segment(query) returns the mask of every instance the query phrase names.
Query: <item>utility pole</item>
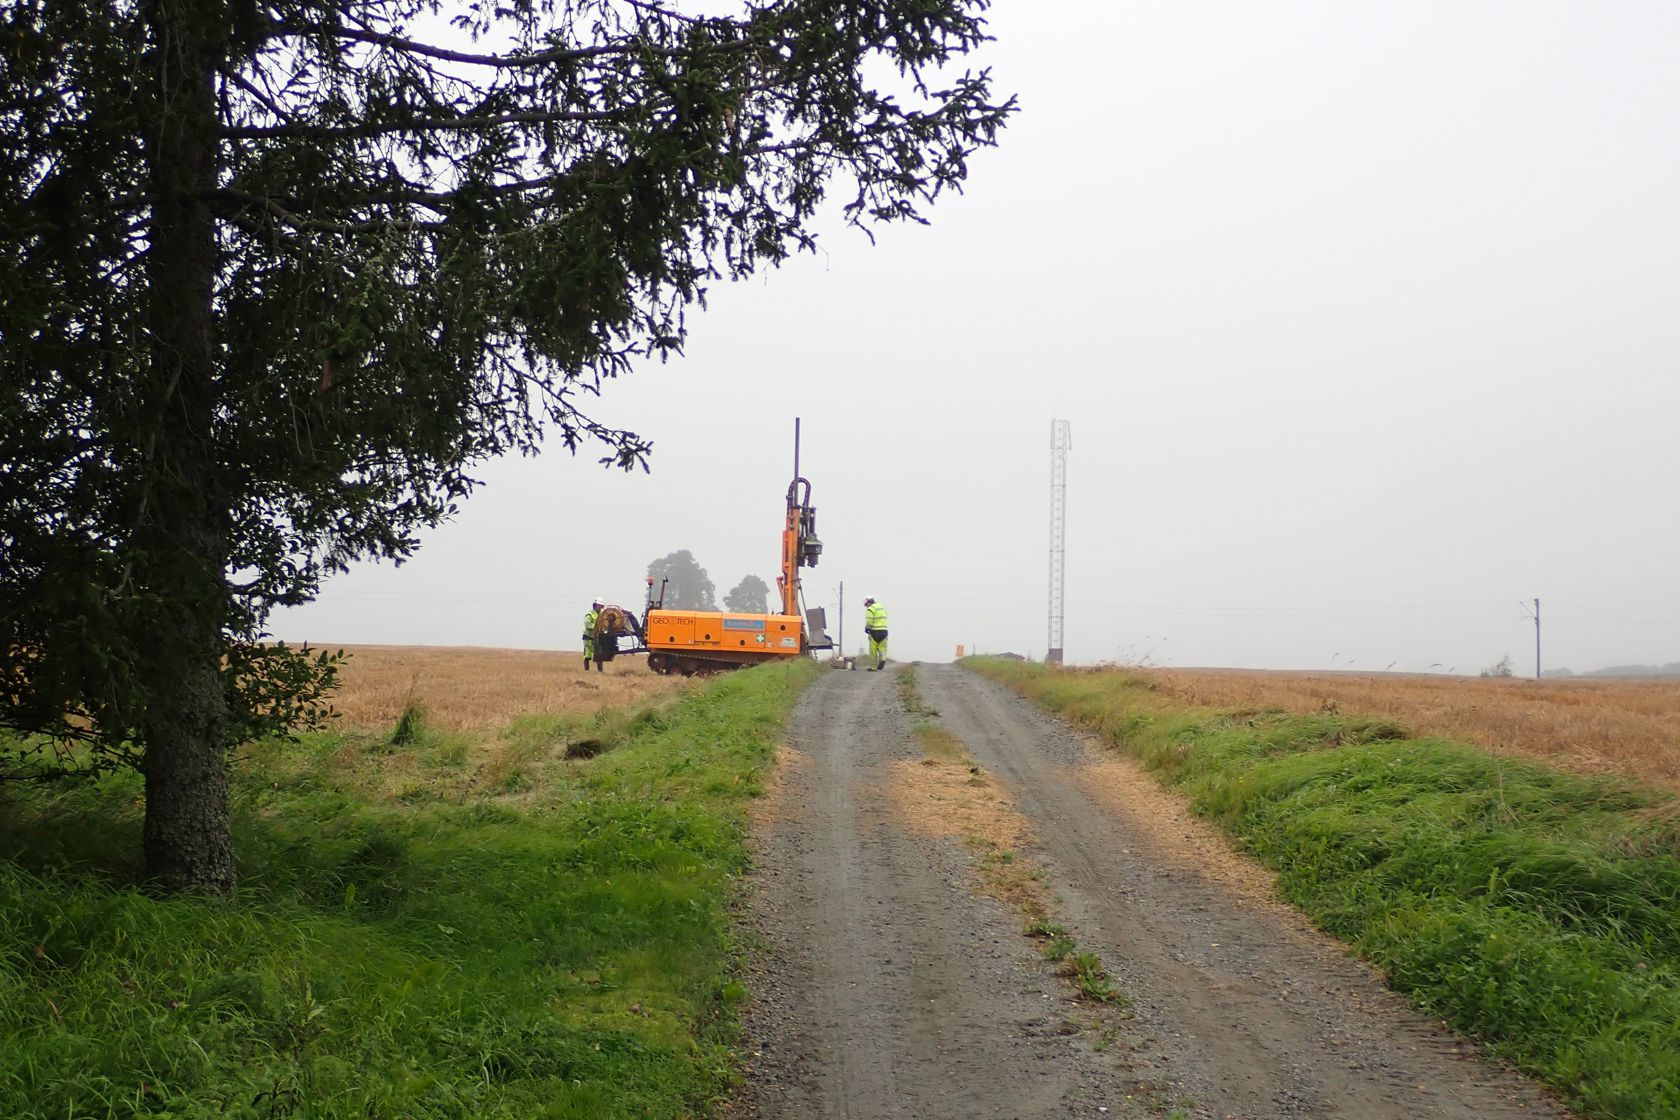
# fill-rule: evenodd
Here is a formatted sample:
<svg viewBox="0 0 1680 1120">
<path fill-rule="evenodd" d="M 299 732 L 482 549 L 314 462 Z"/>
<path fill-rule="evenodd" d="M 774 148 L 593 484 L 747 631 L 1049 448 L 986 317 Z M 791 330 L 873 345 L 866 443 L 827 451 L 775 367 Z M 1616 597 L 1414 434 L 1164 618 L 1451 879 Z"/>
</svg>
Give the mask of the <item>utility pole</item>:
<svg viewBox="0 0 1680 1120">
<path fill-rule="evenodd" d="M 839 582 L 838 593 L 838 611 L 837 632 L 834 639 L 841 658 L 845 659 L 844 632 L 844 584 L 843 580 Z"/>
<path fill-rule="evenodd" d="M 1541 679 L 1541 606 L 1539 597 L 1532 600 L 1532 611 L 1527 603 L 1519 603 L 1523 610 L 1533 618 L 1535 626 L 1536 671 L 1535 675 L 1537 680 Z"/>
</svg>

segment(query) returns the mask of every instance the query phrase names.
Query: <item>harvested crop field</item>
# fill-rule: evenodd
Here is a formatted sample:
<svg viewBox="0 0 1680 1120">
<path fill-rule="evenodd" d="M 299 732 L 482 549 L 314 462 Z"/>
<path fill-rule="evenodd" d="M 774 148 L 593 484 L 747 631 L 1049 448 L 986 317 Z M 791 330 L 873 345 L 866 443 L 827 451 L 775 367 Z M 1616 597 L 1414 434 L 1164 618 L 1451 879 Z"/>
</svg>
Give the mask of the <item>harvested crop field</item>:
<svg viewBox="0 0 1680 1120">
<path fill-rule="evenodd" d="M 1421 735 L 1453 737 L 1501 754 L 1531 758 L 1578 773 L 1617 774 L 1680 787 L 1680 681 L 1542 680 L 1383 674 L 1182 669 L 1148 669 L 1138 671 L 1153 687 L 1187 703 L 1239 708 L 1278 709 L 1296 713 L 1328 711 L 1389 717 Z"/>
<path fill-rule="evenodd" d="M 574 714 L 628 706 L 682 688 L 683 678 L 653 674 L 640 657 L 620 656 L 598 671 L 583 672 L 581 652 L 459 647 L 369 646 L 338 646 L 351 655 L 341 670 L 342 683 L 333 700 L 342 728 L 389 729 L 412 699 L 423 705 L 428 725 L 441 730 L 461 731 L 498 727 L 529 713 Z"/>
</svg>

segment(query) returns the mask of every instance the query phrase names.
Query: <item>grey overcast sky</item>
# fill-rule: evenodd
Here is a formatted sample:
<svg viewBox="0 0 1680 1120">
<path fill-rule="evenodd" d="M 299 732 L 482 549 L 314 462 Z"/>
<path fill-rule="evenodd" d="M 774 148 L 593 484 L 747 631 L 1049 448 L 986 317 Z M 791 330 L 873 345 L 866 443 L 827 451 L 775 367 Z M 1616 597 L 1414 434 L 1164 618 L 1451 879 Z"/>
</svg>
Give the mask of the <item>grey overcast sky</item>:
<svg viewBox="0 0 1680 1120">
<path fill-rule="evenodd" d="M 402 567 L 365 565 L 329 582 L 319 602 L 276 615 L 272 631 L 290 641 L 572 648 L 591 595 L 639 607 L 648 561 L 689 548 L 723 594 L 749 572 L 773 582 L 796 415 L 826 553 L 806 578 L 807 604 L 833 607 L 845 581 L 847 644 L 857 645 L 864 594 L 889 606 L 895 657 L 946 661 L 956 646 L 1043 656 L 1047 642 L 1050 421 L 1070 420 L 1065 635 L 1070 662 L 1475 672 L 1510 654 L 1518 672 L 1533 672 L 1534 629 L 1518 602 L 1540 597 L 1547 668 L 1680 660 L 1680 438 L 1680 5 L 1667 0 L 1490 0 L 1001 3 L 991 13 L 996 40 L 980 58 L 1022 105 L 999 147 L 976 158 L 967 192 L 941 201 L 929 227 L 889 229 L 876 243 L 835 228 L 819 253 L 715 294 L 692 318 L 686 358 L 608 384 L 596 412 L 655 441 L 651 474 L 607 472 L 562 450 L 487 466 L 484 487 Z"/>
</svg>

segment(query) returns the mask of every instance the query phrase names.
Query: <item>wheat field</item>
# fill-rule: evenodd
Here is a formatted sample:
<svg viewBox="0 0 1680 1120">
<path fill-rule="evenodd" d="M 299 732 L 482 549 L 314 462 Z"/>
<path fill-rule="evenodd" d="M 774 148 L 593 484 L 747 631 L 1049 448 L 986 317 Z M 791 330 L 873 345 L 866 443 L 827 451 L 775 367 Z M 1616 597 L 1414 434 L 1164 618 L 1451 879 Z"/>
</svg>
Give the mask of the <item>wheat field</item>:
<svg viewBox="0 0 1680 1120">
<path fill-rule="evenodd" d="M 1502 754 L 1529 757 L 1578 773 L 1615 773 L 1680 788 L 1680 681 L 1544 680 L 1245 670 L 1151 668 L 1138 671 L 1154 688 L 1193 704 L 1300 712 L 1328 710 L 1389 717 L 1420 734 L 1458 738 Z M 457 731 L 494 729 L 528 713 L 586 713 L 627 706 L 683 687 L 684 679 L 653 674 L 640 657 L 620 656 L 603 670 L 584 673 L 579 652 L 482 648 L 484 647 L 342 646 L 349 654 L 334 701 L 340 727 L 389 730 L 411 699 L 422 703 L 429 727 Z"/>
<path fill-rule="evenodd" d="M 1192 703 L 1241 708 L 1280 708 L 1294 713 L 1327 710 L 1389 717 L 1419 734 L 1457 738 L 1505 755 L 1526 756 L 1570 771 L 1598 774 L 1613 773 L 1680 787 L 1680 681 L 1551 680 L 1196 669 L 1141 669 L 1153 687 Z"/>
<path fill-rule="evenodd" d="M 620 656 L 600 671 L 583 672 L 580 652 L 460 647 L 390 646 L 324 646 L 351 654 L 341 668 L 341 684 L 333 699 L 340 727 L 389 730 L 412 699 L 422 704 L 428 726 L 442 730 L 484 730 L 502 726 L 528 713 L 585 713 L 626 706 L 682 687 L 684 679 L 653 674 L 641 657 Z"/>
</svg>

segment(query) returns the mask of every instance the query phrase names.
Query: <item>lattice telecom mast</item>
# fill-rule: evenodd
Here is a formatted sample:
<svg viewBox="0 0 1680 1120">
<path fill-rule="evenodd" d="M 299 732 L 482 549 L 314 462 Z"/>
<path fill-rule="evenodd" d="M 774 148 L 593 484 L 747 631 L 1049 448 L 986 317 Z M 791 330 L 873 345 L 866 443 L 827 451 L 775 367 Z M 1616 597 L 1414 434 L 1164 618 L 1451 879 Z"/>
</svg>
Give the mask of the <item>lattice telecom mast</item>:
<svg viewBox="0 0 1680 1120">
<path fill-rule="evenodd" d="M 1067 472 L 1067 453 L 1071 448 L 1070 423 L 1065 420 L 1052 420 L 1051 437 L 1051 527 L 1048 638 L 1047 664 L 1062 664 L 1064 651 L 1063 640 L 1064 612 L 1066 490 Z"/>
</svg>

